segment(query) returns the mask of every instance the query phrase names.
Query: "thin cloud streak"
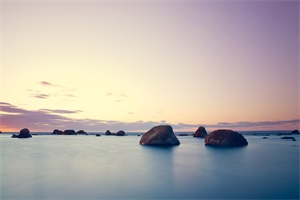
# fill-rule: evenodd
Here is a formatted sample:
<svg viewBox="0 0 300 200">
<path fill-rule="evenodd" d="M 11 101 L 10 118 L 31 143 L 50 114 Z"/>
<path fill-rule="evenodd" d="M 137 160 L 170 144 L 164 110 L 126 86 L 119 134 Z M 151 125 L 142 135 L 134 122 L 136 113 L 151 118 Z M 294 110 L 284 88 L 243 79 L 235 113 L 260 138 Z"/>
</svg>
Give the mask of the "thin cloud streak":
<svg viewBox="0 0 300 200">
<path fill-rule="evenodd" d="M 164 124 L 168 124 L 172 126 L 174 130 L 184 130 L 182 129 L 196 130 L 198 126 L 203 126 L 209 129 L 214 129 L 225 128 L 236 129 L 251 128 L 256 129 L 261 127 L 288 126 L 299 127 L 300 119 L 270 121 L 250 122 L 246 121 L 236 122 L 221 122 L 214 124 L 191 124 L 181 123 L 175 124 L 167 123 L 166 119 L 157 122 L 153 121 L 145 121 L 127 122 L 108 120 L 84 119 L 73 119 L 73 118 L 60 115 L 61 114 L 75 114 L 83 111 L 77 110 L 54 110 L 50 109 L 30 110 L 23 109 L 8 103 L 0 102 L 0 110 L 2 114 L 0 116 L 1 123 L 0 128 L 5 129 L 13 128 L 17 130 L 26 127 L 35 131 L 51 131 L 57 128 L 64 129 L 74 129 L 76 130 L 83 129 L 87 131 L 103 131 L 108 129 L 114 131 L 122 129 L 128 131 L 139 131 L 148 130 L 154 126 Z"/>
</svg>

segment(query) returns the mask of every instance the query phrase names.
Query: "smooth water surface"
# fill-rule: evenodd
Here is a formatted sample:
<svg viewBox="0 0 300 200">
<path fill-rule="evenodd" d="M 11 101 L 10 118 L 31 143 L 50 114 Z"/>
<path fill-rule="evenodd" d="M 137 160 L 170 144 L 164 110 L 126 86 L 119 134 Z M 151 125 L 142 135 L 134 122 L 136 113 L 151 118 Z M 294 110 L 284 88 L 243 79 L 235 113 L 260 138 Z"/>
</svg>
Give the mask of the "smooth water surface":
<svg viewBox="0 0 300 200">
<path fill-rule="evenodd" d="M 245 136 L 249 143 L 247 147 L 229 148 L 215 148 L 204 145 L 204 140 L 189 136 L 178 137 L 182 145 L 165 148 L 161 147 L 139 146 L 140 137 L 134 136 L 117 137 L 113 136 L 69 136 L 41 135 L 28 139 L 14 139 L 7 135 L 0 135 L 1 158 L 0 173 L 0 199 L 107 199 L 111 198 L 130 199 L 261 199 L 299 199 L 299 136 L 294 136 L 298 141 L 283 140 L 278 136 L 271 136 L 263 140 L 261 136 Z"/>
</svg>

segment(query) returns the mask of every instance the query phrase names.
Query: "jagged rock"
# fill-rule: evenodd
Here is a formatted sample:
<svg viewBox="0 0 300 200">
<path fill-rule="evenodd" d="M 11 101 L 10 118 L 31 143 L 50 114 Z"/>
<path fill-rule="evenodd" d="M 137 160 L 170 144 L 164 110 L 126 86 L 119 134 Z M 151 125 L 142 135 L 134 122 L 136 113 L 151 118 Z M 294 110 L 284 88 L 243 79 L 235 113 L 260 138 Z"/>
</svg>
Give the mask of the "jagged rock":
<svg viewBox="0 0 300 200">
<path fill-rule="evenodd" d="M 156 126 L 149 130 L 148 132 L 144 133 L 140 140 L 140 145 L 159 145 L 168 146 L 175 145 L 179 145 L 180 143 L 178 139 L 174 133 L 172 127 L 168 125 L 159 125 L 161 126 Z"/>
<path fill-rule="evenodd" d="M 207 135 L 205 139 L 205 145 L 209 145 L 226 146 L 243 146 L 248 145 L 248 143 L 246 139 L 239 133 L 235 131 L 226 129 L 218 129 L 220 130 L 216 130 Z"/>
<path fill-rule="evenodd" d="M 193 135 L 193 137 L 200 137 L 205 138 L 207 135 L 206 129 L 202 126 L 200 126 Z"/>
<path fill-rule="evenodd" d="M 122 130 L 118 131 L 115 135 L 116 136 L 125 136 L 126 135 L 124 131 Z"/>
<path fill-rule="evenodd" d="M 29 129 L 25 128 L 19 131 L 21 132 L 17 135 L 15 134 L 12 135 L 12 138 L 31 138 L 32 136 L 30 133 Z"/>
</svg>

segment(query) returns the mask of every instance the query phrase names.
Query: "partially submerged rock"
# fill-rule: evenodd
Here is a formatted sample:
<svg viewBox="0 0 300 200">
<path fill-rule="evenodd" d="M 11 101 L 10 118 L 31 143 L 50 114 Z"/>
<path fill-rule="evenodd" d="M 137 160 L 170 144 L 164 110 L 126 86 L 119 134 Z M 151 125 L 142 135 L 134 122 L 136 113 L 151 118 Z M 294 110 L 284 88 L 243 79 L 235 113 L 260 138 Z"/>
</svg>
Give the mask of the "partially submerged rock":
<svg viewBox="0 0 300 200">
<path fill-rule="evenodd" d="M 112 134 L 108 129 L 105 133 L 105 135 L 112 135 Z"/>
<path fill-rule="evenodd" d="M 290 133 L 293 134 L 300 134 L 298 130 L 294 130 Z"/>
<path fill-rule="evenodd" d="M 205 138 L 207 135 L 206 129 L 202 126 L 200 126 L 193 135 L 193 137 L 198 137 Z"/>
<path fill-rule="evenodd" d="M 84 130 L 80 130 L 75 133 L 83 135 L 88 135 Z"/>
<path fill-rule="evenodd" d="M 149 130 L 148 132 L 144 133 L 140 140 L 140 145 L 159 145 L 166 146 L 179 145 L 180 143 L 178 139 L 174 133 L 172 127 L 168 125 L 159 125 L 161 126 L 156 126 Z"/>
<path fill-rule="evenodd" d="M 246 139 L 239 133 L 235 131 L 226 129 L 218 129 L 220 130 L 216 130 L 207 135 L 205 139 L 205 145 L 227 146 L 243 146 L 248 145 L 248 143 Z"/>
<path fill-rule="evenodd" d="M 126 135 L 124 131 L 122 130 L 118 131 L 115 135 L 116 136 L 125 136 Z"/>
<path fill-rule="evenodd" d="M 53 134 L 58 135 L 62 135 L 63 133 L 63 131 L 56 129 L 53 131 Z"/>
<path fill-rule="evenodd" d="M 65 130 L 63 133 L 63 135 L 77 135 L 75 131 L 73 130 Z"/>
<path fill-rule="evenodd" d="M 281 139 L 291 139 L 292 141 L 296 141 L 296 139 L 294 137 L 286 136 L 285 137 L 281 137 Z"/>
<path fill-rule="evenodd" d="M 100 137 L 102 135 L 100 134 L 95 134 L 96 137 Z"/>
<path fill-rule="evenodd" d="M 21 132 L 17 135 L 15 134 L 12 135 L 12 138 L 31 138 L 32 136 L 30 133 L 29 129 L 25 128 L 19 131 Z"/>
</svg>

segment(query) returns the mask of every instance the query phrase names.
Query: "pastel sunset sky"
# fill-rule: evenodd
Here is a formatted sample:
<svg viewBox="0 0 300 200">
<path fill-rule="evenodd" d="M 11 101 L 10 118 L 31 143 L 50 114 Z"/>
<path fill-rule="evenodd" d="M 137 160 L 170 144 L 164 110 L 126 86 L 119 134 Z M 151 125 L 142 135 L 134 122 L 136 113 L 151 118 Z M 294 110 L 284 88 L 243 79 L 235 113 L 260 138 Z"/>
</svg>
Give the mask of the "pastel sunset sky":
<svg viewBox="0 0 300 200">
<path fill-rule="evenodd" d="M 160 124 L 171 124 L 175 130 L 195 131 L 202 124 L 209 130 L 220 128 L 228 128 L 236 130 L 284 130 L 299 129 L 299 4 L 297 0 L 279 1 L 193 0 L 161 0 L 157 1 L 143 0 L 92 1 L 74 0 L 33 1 L 25 0 L 1 0 L 1 56 L 0 131 L 17 131 L 25 127 L 33 131 L 53 131 L 53 129 L 70 129 L 92 131 L 118 130 L 133 131 L 144 131 Z"/>
</svg>

